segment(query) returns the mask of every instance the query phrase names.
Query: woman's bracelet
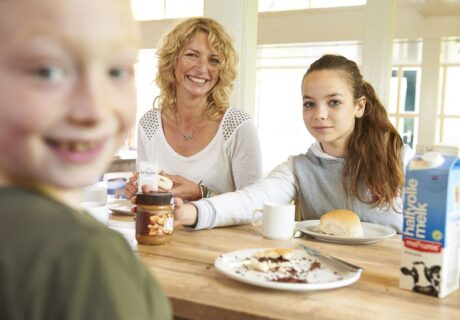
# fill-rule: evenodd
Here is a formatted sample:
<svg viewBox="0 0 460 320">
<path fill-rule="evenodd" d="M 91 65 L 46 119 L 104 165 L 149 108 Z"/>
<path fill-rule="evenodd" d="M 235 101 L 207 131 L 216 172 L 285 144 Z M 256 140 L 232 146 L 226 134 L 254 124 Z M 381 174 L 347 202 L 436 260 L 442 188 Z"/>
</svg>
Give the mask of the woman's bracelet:
<svg viewBox="0 0 460 320">
<path fill-rule="evenodd" d="M 207 186 L 203 185 L 203 188 L 204 198 L 209 198 L 209 190 Z"/>
<path fill-rule="evenodd" d="M 200 200 L 201 199 L 204 197 L 204 186 L 203 185 L 199 185 L 199 187 L 201 196 Z"/>
<path fill-rule="evenodd" d="M 202 180 L 200 180 L 200 182 L 198 184 L 200 192 L 201 198 L 200 198 L 201 200 L 204 196 L 204 191 L 203 187 L 204 187 L 202 184 Z"/>
<path fill-rule="evenodd" d="M 198 184 L 200 188 L 201 196 L 201 198 L 208 198 L 214 195 L 210 189 L 205 185 L 201 184 L 201 180 Z"/>
</svg>

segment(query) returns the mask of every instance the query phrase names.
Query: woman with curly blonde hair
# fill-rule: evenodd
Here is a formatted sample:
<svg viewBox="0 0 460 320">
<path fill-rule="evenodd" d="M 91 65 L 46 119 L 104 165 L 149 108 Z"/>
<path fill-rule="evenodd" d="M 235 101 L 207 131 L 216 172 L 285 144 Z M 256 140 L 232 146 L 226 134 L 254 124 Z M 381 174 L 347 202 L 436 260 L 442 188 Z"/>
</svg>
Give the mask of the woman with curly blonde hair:
<svg viewBox="0 0 460 320">
<path fill-rule="evenodd" d="M 199 17 L 186 19 L 165 35 L 157 52 L 158 58 L 158 67 L 156 82 L 161 92 L 154 102 L 154 108 L 146 113 L 140 120 L 138 135 L 138 161 L 149 161 L 157 163 L 163 174 L 171 179 L 173 183 L 172 193 L 176 196 L 188 200 L 194 200 L 242 188 L 256 181 L 262 173 L 260 146 L 255 126 L 250 116 L 242 110 L 229 106 L 229 99 L 237 73 L 238 55 L 228 34 L 218 22 L 210 18 Z M 129 197 L 133 197 L 138 188 L 135 174 L 125 188 L 125 194 Z"/>
<path fill-rule="evenodd" d="M 157 102 L 160 108 L 176 111 L 176 80 L 175 75 L 176 63 L 181 53 L 179 49 L 184 47 L 188 40 L 198 31 L 207 34 L 209 46 L 219 52 L 220 66 L 220 70 L 217 82 L 208 94 L 207 99 L 208 104 L 204 114 L 207 119 L 218 119 L 222 117 L 229 105 L 228 101 L 233 87 L 233 83 L 237 75 L 238 54 L 234 48 L 231 39 L 220 24 L 215 21 L 208 18 L 188 19 L 178 26 L 164 38 L 161 46 L 157 53 L 159 60 L 156 82 L 161 92 Z"/>
<path fill-rule="evenodd" d="M 299 198 L 303 220 L 319 219 L 326 212 L 338 209 L 347 209 L 356 212 L 362 221 L 389 226 L 400 232 L 402 228 L 402 196 L 404 184 L 404 168 L 412 155 L 410 148 L 404 145 L 400 136 L 388 119 L 387 114 L 370 84 L 364 80 L 356 63 L 342 56 L 334 55 L 325 55 L 313 63 L 304 76 L 301 85 L 303 111 L 303 120 L 308 131 L 317 140 L 305 154 L 290 157 L 287 161 L 276 168 L 265 178 L 261 179 L 256 183 L 241 190 L 184 205 L 178 200 L 175 211 L 176 221 L 186 225 L 194 225 L 196 229 L 209 228 L 251 222 L 252 212 L 268 202 L 286 203 Z"/>
</svg>

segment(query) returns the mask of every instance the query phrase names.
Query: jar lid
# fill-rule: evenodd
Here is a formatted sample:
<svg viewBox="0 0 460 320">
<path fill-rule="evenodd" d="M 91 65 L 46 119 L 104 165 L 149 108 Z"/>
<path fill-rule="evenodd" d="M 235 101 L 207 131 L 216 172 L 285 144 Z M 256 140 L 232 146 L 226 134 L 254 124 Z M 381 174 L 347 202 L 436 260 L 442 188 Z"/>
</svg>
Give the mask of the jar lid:
<svg viewBox="0 0 460 320">
<path fill-rule="evenodd" d="M 171 199 L 172 201 L 173 195 L 173 194 L 169 192 L 158 192 L 152 191 L 154 192 L 144 193 L 137 193 L 136 198 L 136 204 L 145 205 L 168 205 L 172 204 Z"/>
</svg>

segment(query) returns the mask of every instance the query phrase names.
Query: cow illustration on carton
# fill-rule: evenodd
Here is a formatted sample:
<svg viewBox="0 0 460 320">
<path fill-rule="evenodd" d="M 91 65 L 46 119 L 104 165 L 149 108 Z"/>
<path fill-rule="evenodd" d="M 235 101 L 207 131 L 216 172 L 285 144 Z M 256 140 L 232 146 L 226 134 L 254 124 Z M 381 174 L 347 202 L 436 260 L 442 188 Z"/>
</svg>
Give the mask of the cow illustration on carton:
<svg viewBox="0 0 460 320">
<path fill-rule="evenodd" d="M 440 274 L 441 266 L 438 265 L 432 266 L 428 268 L 423 261 L 415 261 L 411 269 L 404 267 L 401 268 L 401 271 L 404 275 L 411 276 L 413 279 L 414 284 L 412 290 L 419 293 L 423 293 L 429 295 L 437 297 L 439 295 L 440 283 Z"/>
</svg>

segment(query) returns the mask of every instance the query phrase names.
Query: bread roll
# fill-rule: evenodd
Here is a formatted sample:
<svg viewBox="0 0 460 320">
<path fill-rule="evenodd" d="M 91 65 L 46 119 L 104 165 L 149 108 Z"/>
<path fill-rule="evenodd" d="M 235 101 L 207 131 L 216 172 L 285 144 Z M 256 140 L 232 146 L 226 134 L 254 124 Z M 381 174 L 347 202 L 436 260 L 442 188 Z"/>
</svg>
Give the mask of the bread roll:
<svg viewBox="0 0 460 320">
<path fill-rule="evenodd" d="M 363 232 L 359 216 L 355 213 L 349 210 L 334 210 L 326 213 L 320 219 L 319 230 L 323 233 L 337 236 L 346 237 L 363 237 Z"/>
<path fill-rule="evenodd" d="M 158 175 L 158 187 L 165 191 L 169 191 L 171 190 L 173 186 L 173 182 L 168 178 L 164 176 L 160 175 Z"/>
</svg>

